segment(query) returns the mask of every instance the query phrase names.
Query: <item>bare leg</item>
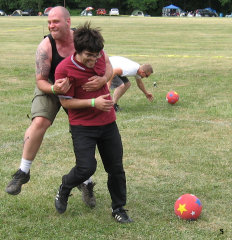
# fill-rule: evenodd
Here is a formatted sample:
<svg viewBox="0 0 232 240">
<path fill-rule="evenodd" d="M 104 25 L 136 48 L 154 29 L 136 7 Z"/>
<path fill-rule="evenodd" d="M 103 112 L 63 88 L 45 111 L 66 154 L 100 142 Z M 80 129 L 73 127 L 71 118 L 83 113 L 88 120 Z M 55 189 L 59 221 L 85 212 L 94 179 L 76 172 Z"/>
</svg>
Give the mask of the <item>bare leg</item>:
<svg viewBox="0 0 232 240">
<path fill-rule="evenodd" d="M 35 117 L 32 122 L 28 129 L 26 130 L 24 140 L 24 144 L 22 157 L 21 164 L 27 162 L 27 164 L 25 169 L 29 171 L 25 171 L 25 172 L 20 169 L 13 175 L 13 178 L 9 183 L 6 188 L 6 192 L 12 195 L 16 195 L 20 193 L 21 191 L 22 185 L 28 182 L 30 178 L 30 171 L 29 173 L 30 165 L 31 165 L 30 161 L 33 161 L 39 149 L 46 131 L 51 124 L 51 122 L 47 119 L 43 117 Z M 25 167 L 25 164 L 22 165 Z"/>
<path fill-rule="evenodd" d="M 24 138 L 24 144 L 22 156 L 25 159 L 32 161 L 34 160 L 42 142 L 44 135 L 46 131 L 51 124 L 51 122 L 47 119 L 43 117 L 35 117 L 32 122 L 28 129 L 26 130 Z"/>
<path fill-rule="evenodd" d="M 128 82 L 124 84 L 122 84 L 118 87 L 116 88 L 114 92 L 113 97 L 114 104 L 116 104 L 120 98 L 120 97 L 124 95 L 124 93 L 128 90 L 131 85 L 131 84 L 132 83 Z"/>
</svg>

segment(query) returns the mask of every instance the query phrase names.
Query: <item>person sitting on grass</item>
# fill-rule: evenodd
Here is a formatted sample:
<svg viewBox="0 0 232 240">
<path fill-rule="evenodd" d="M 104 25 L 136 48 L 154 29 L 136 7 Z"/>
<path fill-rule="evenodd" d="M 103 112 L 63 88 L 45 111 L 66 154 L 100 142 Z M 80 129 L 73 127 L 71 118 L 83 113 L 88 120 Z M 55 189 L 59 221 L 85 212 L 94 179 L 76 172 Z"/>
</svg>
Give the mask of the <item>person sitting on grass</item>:
<svg viewBox="0 0 232 240">
<path fill-rule="evenodd" d="M 105 74 L 106 66 L 105 55 L 103 50 L 104 44 L 104 40 L 98 28 L 91 28 L 90 23 L 86 23 L 78 28 L 74 31 L 74 41 L 75 53 L 61 62 L 56 69 L 55 75 L 55 79 L 68 77 L 71 82 L 71 86 L 67 93 L 59 96 L 60 101 L 62 106 L 68 110 L 69 122 L 70 124 L 74 150 L 76 158 L 76 164 L 70 171 L 70 172 L 62 177 L 62 181 L 55 199 L 55 206 L 58 213 L 64 213 L 66 210 L 70 193 L 77 186 L 88 179 L 96 171 L 97 163 L 95 156 L 96 147 L 97 145 L 105 170 L 108 175 L 108 181 L 107 183 L 112 202 L 112 215 L 117 222 L 124 223 L 132 222 L 131 218 L 128 216 L 124 207 L 126 203 L 126 179 L 122 161 L 123 153 L 123 148 L 119 131 L 116 122 L 116 117 L 112 101 L 107 84 L 103 85 L 102 88 L 92 92 L 87 92 L 81 86 L 86 83 L 91 76 L 97 75 L 102 76 Z"/>
</svg>

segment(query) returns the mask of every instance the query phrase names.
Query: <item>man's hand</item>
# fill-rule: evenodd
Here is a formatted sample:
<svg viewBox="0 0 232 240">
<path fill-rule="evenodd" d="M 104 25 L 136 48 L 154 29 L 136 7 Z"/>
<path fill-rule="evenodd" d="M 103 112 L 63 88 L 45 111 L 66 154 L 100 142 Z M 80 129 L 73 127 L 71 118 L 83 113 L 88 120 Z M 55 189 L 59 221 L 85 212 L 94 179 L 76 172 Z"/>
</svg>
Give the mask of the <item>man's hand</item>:
<svg viewBox="0 0 232 240">
<path fill-rule="evenodd" d="M 54 86 L 54 90 L 56 94 L 64 94 L 70 89 L 71 85 L 68 78 L 67 77 L 65 78 L 56 80 Z"/>
<path fill-rule="evenodd" d="M 90 91 L 95 91 L 99 89 L 105 84 L 106 84 L 107 80 L 105 76 L 102 77 L 98 76 L 94 76 L 90 78 L 89 78 L 87 83 L 85 83 L 82 87 L 85 91 L 89 92 Z"/>
<path fill-rule="evenodd" d="M 146 95 L 147 99 L 151 102 L 152 102 L 154 98 L 152 94 L 148 92 Z"/>
<path fill-rule="evenodd" d="M 110 111 L 113 106 L 113 104 L 114 104 L 112 100 L 109 100 L 105 98 L 109 97 L 110 94 L 107 94 L 105 95 L 100 96 L 95 99 L 95 107 L 100 110 L 105 111 Z"/>
</svg>

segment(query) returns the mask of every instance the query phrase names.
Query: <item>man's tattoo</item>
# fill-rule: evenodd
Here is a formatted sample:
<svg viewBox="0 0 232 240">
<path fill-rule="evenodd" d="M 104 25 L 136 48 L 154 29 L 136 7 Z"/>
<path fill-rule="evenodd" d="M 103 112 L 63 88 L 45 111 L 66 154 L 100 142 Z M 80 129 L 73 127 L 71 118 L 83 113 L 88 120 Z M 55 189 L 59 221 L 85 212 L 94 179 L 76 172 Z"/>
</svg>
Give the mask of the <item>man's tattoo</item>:
<svg viewBox="0 0 232 240">
<path fill-rule="evenodd" d="M 29 135 L 28 138 L 27 136 L 25 140 L 24 138 L 23 147 L 28 139 L 29 141 Z"/>
<path fill-rule="evenodd" d="M 43 78 L 47 79 L 49 75 L 50 69 L 50 65 L 48 65 L 46 64 L 46 60 L 48 60 L 48 56 L 46 52 L 43 50 L 39 48 L 38 47 L 36 54 L 36 74 L 38 75 L 42 75 Z"/>
</svg>

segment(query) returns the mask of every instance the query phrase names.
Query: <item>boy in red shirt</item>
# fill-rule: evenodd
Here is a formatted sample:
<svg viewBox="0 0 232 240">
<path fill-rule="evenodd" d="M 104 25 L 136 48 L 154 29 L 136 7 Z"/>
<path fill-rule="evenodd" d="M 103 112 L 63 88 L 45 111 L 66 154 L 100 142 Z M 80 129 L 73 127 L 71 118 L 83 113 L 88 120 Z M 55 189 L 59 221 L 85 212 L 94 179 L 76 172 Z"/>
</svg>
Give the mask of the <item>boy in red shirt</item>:
<svg viewBox="0 0 232 240">
<path fill-rule="evenodd" d="M 56 69 L 55 75 L 55 79 L 68 77 L 71 81 L 71 88 L 65 95 L 59 96 L 62 106 L 68 110 L 69 120 L 71 126 L 72 138 L 76 160 L 76 164 L 67 175 L 62 176 L 62 182 L 55 200 L 55 207 L 59 213 L 65 213 L 67 206 L 68 198 L 72 189 L 92 176 L 96 170 L 97 164 L 95 157 L 95 151 L 97 145 L 105 169 L 108 175 L 108 187 L 112 201 L 112 215 L 119 223 L 127 223 L 132 221 L 123 207 L 126 203 L 126 179 L 122 161 L 123 149 L 120 135 L 115 121 L 116 117 L 112 100 L 106 83 L 101 89 L 94 92 L 87 92 L 81 87 L 86 83 L 90 77 L 95 75 L 102 76 L 105 74 L 105 55 L 103 50 L 104 44 L 104 40 L 99 30 L 91 28 L 89 23 L 88 23 L 74 31 L 74 45 L 76 52 L 71 56 L 62 61 Z"/>
</svg>

